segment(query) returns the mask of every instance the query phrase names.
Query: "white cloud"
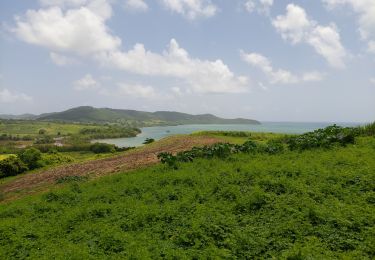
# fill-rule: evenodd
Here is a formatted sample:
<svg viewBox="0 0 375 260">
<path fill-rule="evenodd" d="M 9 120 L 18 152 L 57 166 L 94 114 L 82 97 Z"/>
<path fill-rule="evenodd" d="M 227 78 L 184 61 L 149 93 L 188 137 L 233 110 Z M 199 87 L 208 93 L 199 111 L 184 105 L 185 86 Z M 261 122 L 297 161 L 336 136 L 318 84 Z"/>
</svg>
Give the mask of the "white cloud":
<svg viewBox="0 0 375 260">
<path fill-rule="evenodd" d="M 247 12 L 251 13 L 255 11 L 256 9 L 259 13 L 268 14 L 269 14 L 270 10 L 273 5 L 274 1 L 272 0 L 246 0 L 248 1 L 244 2 L 244 7 Z"/>
<path fill-rule="evenodd" d="M 359 16 L 358 21 L 359 27 L 358 29 L 363 39 L 375 39 L 375 0 L 321 0 L 326 4 L 329 9 L 332 9 L 342 5 L 347 5 L 351 7 Z"/>
<path fill-rule="evenodd" d="M 68 7 L 72 7 L 81 6 L 87 3 L 87 0 L 39 0 L 40 4 L 43 6 L 57 6 Z"/>
<path fill-rule="evenodd" d="M 60 66 L 65 66 L 75 64 L 78 62 L 74 59 L 60 54 L 53 52 L 51 52 L 50 55 L 49 54 L 51 60 L 55 65 Z"/>
<path fill-rule="evenodd" d="M 313 30 L 308 36 L 306 40 L 315 50 L 319 54 L 324 57 L 331 66 L 337 68 L 344 68 L 345 66 L 344 60 L 347 55 L 346 51 L 342 45 L 340 40 L 340 36 L 334 24 L 329 26 L 316 26 Z"/>
<path fill-rule="evenodd" d="M 286 40 L 290 40 L 294 44 L 301 42 L 305 37 L 305 35 L 312 25 L 308 18 L 306 13 L 304 9 L 298 6 L 293 4 L 289 4 L 286 9 L 287 13 L 286 15 L 279 15 L 273 20 L 272 24 L 282 36 Z"/>
<path fill-rule="evenodd" d="M 19 93 L 13 92 L 5 88 L 4 89 L 0 89 L 0 103 L 6 103 L 25 102 L 29 102 L 33 100 L 33 98 L 23 93 Z"/>
<path fill-rule="evenodd" d="M 143 0 L 126 0 L 125 3 L 125 8 L 130 10 L 144 12 L 148 10 L 148 7 L 147 3 Z"/>
<path fill-rule="evenodd" d="M 314 48 L 316 52 L 324 58 L 332 67 L 339 68 L 345 67 L 345 59 L 348 55 L 345 49 L 341 43 L 340 35 L 335 25 L 331 24 L 327 26 L 321 26 L 315 21 L 308 18 L 305 10 L 301 7 L 293 4 L 289 4 L 286 9 L 286 15 L 279 15 L 272 22 L 273 25 L 285 40 L 289 41 L 293 44 L 302 43 L 302 42 L 308 44 Z"/>
<path fill-rule="evenodd" d="M 172 39 L 169 44 L 169 48 L 161 54 L 151 52 L 146 50 L 142 44 L 136 44 L 133 49 L 127 52 L 116 51 L 98 55 L 97 59 L 106 65 L 111 66 L 130 72 L 142 75 L 153 76 L 173 77 L 182 80 L 192 91 L 200 93 L 235 93 L 247 91 L 248 79 L 243 76 L 235 76 L 234 74 L 223 61 L 219 59 L 214 61 L 203 60 L 191 58 L 186 50 L 180 48 L 176 40 Z"/>
<path fill-rule="evenodd" d="M 82 91 L 87 90 L 97 89 L 100 84 L 100 83 L 93 78 L 91 74 L 86 74 L 84 77 L 74 82 L 74 89 L 78 91 Z"/>
<path fill-rule="evenodd" d="M 242 51 L 241 56 L 242 60 L 251 65 L 262 70 L 264 74 L 268 77 L 269 82 L 272 84 L 292 84 L 302 82 L 319 81 L 323 79 L 323 75 L 317 72 L 310 72 L 306 73 L 301 76 L 295 75 L 289 71 L 282 69 L 277 69 L 273 68 L 270 60 L 266 57 L 258 53 L 246 53 Z"/>
<path fill-rule="evenodd" d="M 55 6 L 46 9 L 34 10 L 28 10 L 24 16 L 15 18 L 16 22 L 16 26 L 11 29 L 20 39 L 28 43 L 49 48 L 51 50 L 63 52 L 71 52 L 83 55 L 103 51 L 108 51 L 116 49 L 121 45 L 121 40 L 117 37 L 110 34 L 105 22 L 111 15 L 111 8 L 109 4 L 103 0 L 92 0 L 87 5 L 75 9 L 71 9 L 64 11 L 61 7 Z"/>
<path fill-rule="evenodd" d="M 375 84 L 375 78 L 371 78 L 370 81 L 374 86 Z"/>
<path fill-rule="evenodd" d="M 216 5 L 212 4 L 211 0 L 161 0 L 165 7 L 173 12 L 180 14 L 189 19 L 192 20 L 196 19 L 200 17 L 206 17 L 206 18 L 214 16 L 217 13 L 218 9 Z"/>
</svg>

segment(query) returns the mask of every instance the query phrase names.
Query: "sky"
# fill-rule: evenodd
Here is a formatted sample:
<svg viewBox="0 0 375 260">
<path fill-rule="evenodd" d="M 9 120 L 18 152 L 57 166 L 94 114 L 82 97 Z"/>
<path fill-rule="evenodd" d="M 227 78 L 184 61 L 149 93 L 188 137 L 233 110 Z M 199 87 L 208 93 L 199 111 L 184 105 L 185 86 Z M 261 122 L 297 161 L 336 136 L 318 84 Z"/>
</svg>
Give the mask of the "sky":
<svg viewBox="0 0 375 260">
<path fill-rule="evenodd" d="M 176 111 L 196 114 L 209 113 L 228 118 L 241 117 L 267 121 L 331 122 L 369 122 L 375 120 L 375 0 L 367 0 L 199 0 L 1 0 L 0 5 L 0 114 L 41 113 L 59 111 L 82 105 L 150 111 Z"/>
</svg>

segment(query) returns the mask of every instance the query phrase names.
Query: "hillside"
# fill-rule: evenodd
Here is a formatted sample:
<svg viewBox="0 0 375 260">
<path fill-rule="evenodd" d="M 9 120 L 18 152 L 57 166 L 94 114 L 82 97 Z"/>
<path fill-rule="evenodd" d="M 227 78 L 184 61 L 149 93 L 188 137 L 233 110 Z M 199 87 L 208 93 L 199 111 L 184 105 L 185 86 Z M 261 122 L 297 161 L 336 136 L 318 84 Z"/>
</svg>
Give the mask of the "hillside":
<svg viewBox="0 0 375 260">
<path fill-rule="evenodd" d="M 134 124 L 138 126 L 161 125 L 195 124 L 261 124 L 257 120 L 239 118 L 235 119 L 224 119 L 210 114 L 194 115 L 184 113 L 167 111 L 149 112 L 130 110 L 103 108 L 97 108 L 86 106 L 81 107 L 73 108 L 65 111 L 47 114 L 42 114 L 36 118 L 40 120 L 53 120 L 73 122 L 82 122 L 86 123 L 90 122 L 99 123 L 125 123 Z"/>
<path fill-rule="evenodd" d="M 91 181 L 84 178 L 65 178 L 59 183 L 63 188 L 0 205 L 1 228 L 0 259 L 102 259 L 106 258 L 115 259 L 374 259 L 374 176 L 375 162 L 373 158 L 375 139 L 371 137 L 358 137 L 354 144 L 296 151 L 286 150 L 274 153 L 252 152 L 235 154 L 225 158 L 199 158 L 191 162 L 180 163 L 177 168 L 159 165 L 137 170 L 127 174 L 118 174 Z"/>
</svg>

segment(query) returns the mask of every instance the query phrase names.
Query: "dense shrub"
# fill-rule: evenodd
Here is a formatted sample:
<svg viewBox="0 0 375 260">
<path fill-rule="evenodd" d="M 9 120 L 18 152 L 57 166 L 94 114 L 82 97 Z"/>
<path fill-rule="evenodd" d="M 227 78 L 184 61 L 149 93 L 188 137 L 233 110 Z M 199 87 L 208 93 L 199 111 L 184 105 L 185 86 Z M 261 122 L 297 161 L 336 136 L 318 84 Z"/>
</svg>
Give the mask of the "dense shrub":
<svg viewBox="0 0 375 260">
<path fill-rule="evenodd" d="M 284 148 L 283 144 L 279 141 L 273 140 L 269 142 L 266 146 L 258 146 L 253 140 L 249 140 L 244 143 L 245 144 L 239 145 L 227 143 L 218 143 L 211 146 L 206 146 L 201 148 L 195 147 L 188 151 L 179 152 L 175 155 L 168 153 L 162 153 L 158 154 L 158 157 L 162 163 L 164 163 L 173 168 L 178 169 L 178 162 L 192 162 L 196 158 L 205 158 L 209 159 L 214 158 L 219 158 L 224 159 L 229 157 L 230 155 L 238 153 L 250 153 L 265 152 L 271 154 L 276 154 L 282 152 Z"/>
<path fill-rule="evenodd" d="M 303 150 L 322 147 L 327 148 L 336 143 L 344 146 L 351 143 L 354 143 L 355 137 L 360 134 L 360 129 L 356 128 L 345 128 L 335 125 L 321 129 L 315 130 L 315 131 L 296 136 L 290 137 L 287 141 L 288 147 L 292 150 Z"/>
<path fill-rule="evenodd" d="M 91 151 L 98 154 L 101 153 L 112 153 L 116 151 L 115 146 L 115 145 L 108 144 L 102 143 L 94 143 L 96 144 L 92 144 L 90 148 Z"/>
<path fill-rule="evenodd" d="M 155 142 L 155 139 L 151 138 L 146 138 L 144 142 L 142 143 L 145 144 L 149 144 Z"/>
<path fill-rule="evenodd" d="M 3 160 L 0 160 L 0 178 L 2 178 L 10 176 L 14 176 L 18 174 L 22 173 L 28 170 L 27 166 L 17 157 L 16 156 L 12 156 Z"/>
<path fill-rule="evenodd" d="M 28 167 L 30 169 L 35 169 L 41 166 L 42 166 L 41 158 L 42 160 L 41 151 L 35 148 L 28 148 L 19 153 L 19 157 L 23 163 L 25 163 Z"/>
<path fill-rule="evenodd" d="M 47 136 L 38 137 L 35 141 L 34 143 L 37 144 L 50 144 L 54 142 L 54 139 L 50 136 L 49 136 L 45 135 Z"/>
</svg>

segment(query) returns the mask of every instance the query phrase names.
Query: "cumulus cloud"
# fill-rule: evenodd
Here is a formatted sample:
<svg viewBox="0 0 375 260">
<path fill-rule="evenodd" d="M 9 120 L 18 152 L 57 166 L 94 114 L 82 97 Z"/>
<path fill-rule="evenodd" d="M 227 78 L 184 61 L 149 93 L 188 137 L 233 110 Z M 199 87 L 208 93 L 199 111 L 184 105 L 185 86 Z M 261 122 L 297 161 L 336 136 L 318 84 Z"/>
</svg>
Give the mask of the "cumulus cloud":
<svg viewBox="0 0 375 260">
<path fill-rule="evenodd" d="M 193 20 L 202 17 L 206 18 L 214 16 L 217 13 L 218 9 L 216 5 L 212 4 L 211 0 L 160 0 L 166 8 L 187 18 L 191 20 Z"/>
<path fill-rule="evenodd" d="M 121 45 L 121 41 L 118 37 L 111 35 L 105 23 L 107 19 L 111 16 L 111 8 L 109 4 L 102 0 L 90 1 L 87 5 L 74 9 L 64 10 L 58 6 L 54 6 L 38 10 L 28 10 L 24 16 L 19 16 L 15 18 L 16 22 L 16 26 L 11 29 L 20 39 L 28 43 L 45 47 L 55 51 L 66 52 L 71 52 L 82 55 L 89 54 L 101 51 L 108 51 L 117 49 Z"/>
<path fill-rule="evenodd" d="M 246 0 L 248 1 L 244 2 L 244 7 L 247 12 L 251 13 L 255 11 L 256 10 L 260 13 L 269 14 L 270 10 L 273 5 L 274 1 L 272 0 Z"/>
<path fill-rule="evenodd" d="M 8 103 L 25 102 L 29 102 L 33 100 L 33 98 L 23 93 L 21 93 L 13 92 L 6 88 L 2 88 L 4 89 L 0 89 L 0 103 Z"/>
<path fill-rule="evenodd" d="M 144 12 L 148 10 L 148 6 L 146 2 L 143 0 L 126 0 L 125 3 L 125 8 L 129 10 L 136 11 Z"/>
<path fill-rule="evenodd" d="M 358 30 L 363 40 L 371 40 L 369 39 L 375 40 L 375 0 L 322 0 L 330 10 L 341 6 L 346 5 L 352 8 L 354 12 L 358 14 L 358 23 L 359 27 Z"/>
<path fill-rule="evenodd" d="M 97 89 L 97 88 L 100 84 L 99 82 L 95 80 L 91 74 L 86 74 L 84 77 L 74 82 L 74 89 L 78 91 L 82 91 L 87 90 Z"/>
<path fill-rule="evenodd" d="M 304 9 L 297 5 L 289 4 L 286 9 L 286 14 L 277 16 L 272 22 L 273 25 L 276 29 L 286 41 L 290 41 L 292 44 L 305 43 L 313 47 L 316 52 L 324 58 L 326 59 L 330 66 L 337 68 L 342 68 L 346 66 L 344 61 L 348 54 L 342 44 L 338 30 L 334 24 L 326 26 L 319 25 L 316 21 L 309 19 Z"/>
<path fill-rule="evenodd" d="M 183 80 L 192 91 L 202 93 L 235 93 L 247 91 L 248 79 L 243 76 L 235 76 L 234 74 L 223 61 L 219 59 L 214 61 L 203 60 L 191 58 L 186 50 L 180 47 L 176 40 L 172 39 L 169 44 L 169 48 L 161 54 L 156 53 L 146 50 L 142 44 L 136 44 L 133 49 L 126 52 L 115 51 L 99 55 L 97 59 L 104 64 L 123 70 L 137 74 L 151 76 L 158 76 L 171 77 Z"/>
<path fill-rule="evenodd" d="M 273 84 L 292 84 L 302 82 L 319 81 L 323 79 L 323 74 L 316 72 L 309 72 L 302 75 L 298 76 L 287 70 L 281 69 L 277 69 L 273 68 L 271 61 L 266 57 L 258 53 L 246 53 L 242 51 L 241 56 L 242 60 L 251 65 L 259 69 L 267 76 L 270 83 Z"/>
</svg>

